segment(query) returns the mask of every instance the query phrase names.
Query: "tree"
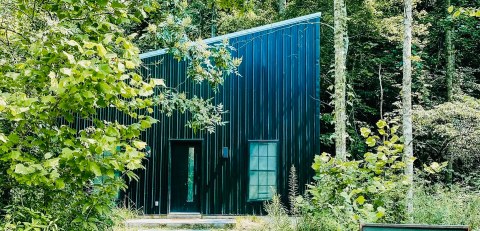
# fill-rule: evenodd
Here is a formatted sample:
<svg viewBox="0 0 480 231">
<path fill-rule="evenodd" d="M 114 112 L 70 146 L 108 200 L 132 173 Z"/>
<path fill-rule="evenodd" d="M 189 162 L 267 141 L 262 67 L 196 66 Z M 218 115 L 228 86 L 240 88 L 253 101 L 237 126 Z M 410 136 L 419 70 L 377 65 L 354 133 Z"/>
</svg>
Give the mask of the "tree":
<svg viewBox="0 0 480 231">
<path fill-rule="evenodd" d="M 0 44 L 9 45 L 0 49 L 0 167 L 0 193 L 10 199 L 0 202 L 7 215 L 0 217 L 0 229 L 13 230 L 31 229 L 94 230 L 105 230 L 112 224 L 114 200 L 119 190 L 127 187 L 123 178 L 136 179 L 135 170 L 141 168 L 146 144 L 140 138 L 140 134 L 157 122 L 152 116 L 154 106 L 159 106 L 161 113 L 170 114 L 174 111 L 193 113 L 191 127 L 195 129 L 207 128 L 211 131 L 220 124 L 222 111 L 208 101 L 171 88 L 160 79 L 144 79 L 135 71 L 142 66 L 138 48 L 134 42 L 155 38 L 156 43 L 168 49 L 173 56 L 189 62 L 189 77 L 199 83 L 207 82 L 214 88 L 223 83 L 224 74 L 234 73 L 240 61 L 231 59 L 227 45 L 221 44 L 213 47 L 191 41 L 186 32 L 191 20 L 184 17 L 185 1 L 123 1 L 116 0 L 88 1 L 41 1 L 7 0 L 0 3 L 0 14 L 4 20 L 0 21 Z M 98 117 L 97 112 L 113 108 L 123 113 L 130 122 L 106 121 Z M 148 19 L 152 19 L 141 35 L 129 34 L 124 28 L 136 28 Z M 88 124 L 84 129 L 74 129 L 79 123 Z M 154 88 L 160 93 L 154 97 Z M 103 184 L 95 183 L 101 177 Z"/>
<path fill-rule="evenodd" d="M 413 16 L 412 18 L 413 5 L 412 0 L 404 0 L 404 25 L 403 48 L 403 70 L 402 93 L 402 115 L 403 121 L 402 125 L 403 129 L 404 145 L 404 157 L 407 164 L 406 171 L 407 178 L 410 185 L 406 195 L 407 205 L 407 214 L 411 214 L 413 211 L 413 152 L 412 104 L 412 53 L 412 26 Z"/>
<path fill-rule="evenodd" d="M 446 25 L 445 34 L 445 43 L 447 60 L 446 71 L 446 75 L 447 97 L 447 101 L 451 102 L 453 98 L 454 91 L 453 78 L 454 78 L 455 66 L 454 47 L 453 42 L 453 29 L 450 22 L 449 21 L 447 27 Z M 451 4 L 451 0 L 446 0 L 446 8 L 448 9 L 449 8 Z M 447 18 L 451 18 L 449 14 L 447 9 L 446 11 L 447 17 Z"/>
<path fill-rule="evenodd" d="M 454 52 L 453 37 L 453 29 L 451 23 L 452 22 L 448 22 L 445 33 L 445 41 L 447 61 L 446 70 L 446 75 L 447 97 L 447 102 L 452 102 L 455 88 L 454 84 L 455 60 Z M 448 168 L 449 170 L 447 174 L 447 182 L 452 184 L 453 166 L 453 155 L 449 150 L 450 157 L 448 163 Z M 451 18 L 449 15 L 448 8 L 449 10 L 451 4 L 451 0 L 446 0 L 446 12 L 447 18 Z"/>
<path fill-rule="evenodd" d="M 347 120 L 346 113 L 346 63 L 348 40 L 346 39 L 348 35 L 347 32 L 347 21 L 346 6 L 344 0 L 334 0 L 334 36 L 335 58 L 335 94 L 334 98 L 335 106 L 335 141 L 336 157 L 342 160 L 346 160 L 347 155 L 346 146 L 346 140 L 347 136 L 346 129 L 346 124 Z"/>
<path fill-rule="evenodd" d="M 278 0 L 278 12 L 281 14 L 285 12 L 286 7 L 287 3 L 286 0 Z"/>
</svg>

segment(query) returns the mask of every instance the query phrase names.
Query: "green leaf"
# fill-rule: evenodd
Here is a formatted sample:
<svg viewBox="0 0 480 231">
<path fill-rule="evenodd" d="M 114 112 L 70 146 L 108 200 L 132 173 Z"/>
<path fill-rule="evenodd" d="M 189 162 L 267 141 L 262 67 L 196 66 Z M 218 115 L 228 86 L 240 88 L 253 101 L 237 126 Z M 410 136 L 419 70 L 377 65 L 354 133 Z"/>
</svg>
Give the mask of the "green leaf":
<svg viewBox="0 0 480 231">
<path fill-rule="evenodd" d="M 385 213 L 385 209 L 382 207 L 378 207 L 377 210 L 376 216 L 377 218 L 381 218 L 384 217 Z"/>
<path fill-rule="evenodd" d="M 367 137 L 370 135 L 371 131 L 369 128 L 363 127 L 359 130 L 361 131 L 361 135 L 366 138 Z"/>
<path fill-rule="evenodd" d="M 136 66 L 133 62 L 129 61 L 125 61 L 125 67 L 128 69 L 135 69 Z"/>
<path fill-rule="evenodd" d="M 141 150 L 145 148 L 146 147 L 146 143 L 145 142 L 137 141 L 133 141 L 133 145 L 138 149 Z"/>
<path fill-rule="evenodd" d="M 65 188 L 65 184 L 63 180 L 61 179 L 57 179 L 55 182 L 55 184 L 56 188 L 61 189 Z"/>
<path fill-rule="evenodd" d="M 363 205 L 366 200 L 365 199 L 363 196 L 359 196 L 356 200 L 357 203 L 361 205 Z"/>
<path fill-rule="evenodd" d="M 2 133 L 0 133 L 0 141 L 4 143 L 6 143 L 8 140 L 8 138 Z"/>
<path fill-rule="evenodd" d="M 450 6 L 449 8 L 448 6 L 448 13 L 452 13 L 454 9 L 454 6 Z"/>
<path fill-rule="evenodd" d="M 62 68 L 61 67 L 60 72 L 68 76 L 71 76 L 72 74 L 72 70 L 69 68 Z"/>
<path fill-rule="evenodd" d="M 376 141 L 374 137 L 368 137 L 366 140 L 366 144 L 370 147 L 374 147 L 376 143 Z"/>
<path fill-rule="evenodd" d="M 459 10 L 457 10 L 453 15 L 454 18 L 458 17 L 459 15 L 460 17 L 461 11 Z"/>
<path fill-rule="evenodd" d="M 64 51 L 63 52 L 63 53 L 67 58 L 68 59 L 70 64 L 75 64 L 76 62 L 74 56 Z"/>
<path fill-rule="evenodd" d="M 90 169 L 95 175 L 96 176 L 101 176 L 102 174 L 100 167 L 97 163 L 93 162 L 92 161 L 89 165 Z"/>
<path fill-rule="evenodd" d="M 378 128 L 382 129 L 383 128 L 387 125 L 386 121 L 382 120 L 379 120 L 376 124 Z"/>
<path fill-rule="evenodd" d="M 1 97 L 0 98 L 0 112 L 4 110 L 5 109 L 7 105 L 5 100 Z"/>
<path fill-rule="evenodd" d="M 62 151 L 61 158 L 67 160 L 69 160 L 73 158 L 73 151 L 71 149 L 67 148 L 63 148 Z"/>
<path fill-rule="evenodd" d="M 96 2 L 99 6 L 104 7 L 108 4 L 108 0 L 97 0 Z"/>
<path fill-rule="evenodd" d="M 96 44 L 97 51 L 100 57 L 105 57 L 106 53 L 107 55 L 107 50 L 105 48 L 102 44 Z"/>
<path fill-rule="evenodd" d="M 15 166 L 15 173 L 25 175 L 35 172 L 35 171 L 36 170 L 31 167 L 27 167 L 24 165 L 20 163 Z"/>
</svg>

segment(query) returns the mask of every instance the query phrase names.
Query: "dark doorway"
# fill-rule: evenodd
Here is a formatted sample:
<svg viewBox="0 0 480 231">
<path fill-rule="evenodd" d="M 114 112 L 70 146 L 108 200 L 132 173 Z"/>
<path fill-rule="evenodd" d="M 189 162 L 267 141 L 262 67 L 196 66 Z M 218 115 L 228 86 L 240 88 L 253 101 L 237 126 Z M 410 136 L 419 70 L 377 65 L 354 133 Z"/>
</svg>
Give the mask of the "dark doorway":
<svg viewBox="0 0 480 231">
<path fill-rule="evenodd" d="M 170 212 L 177 213 L 193 213 L 200 212 L 200 166 L 202 142 L 198 140 L 171 140 L 170 163 Z"/>
</svg>

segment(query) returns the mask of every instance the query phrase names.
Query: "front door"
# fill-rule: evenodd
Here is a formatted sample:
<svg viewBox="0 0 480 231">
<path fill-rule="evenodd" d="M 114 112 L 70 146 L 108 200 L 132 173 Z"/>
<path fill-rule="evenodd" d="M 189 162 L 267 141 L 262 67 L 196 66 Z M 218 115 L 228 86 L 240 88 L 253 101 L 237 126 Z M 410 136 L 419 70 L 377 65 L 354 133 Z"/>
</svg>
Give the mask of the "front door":
<svg viewBox="0 0 480 231">
<path fill-rule="evenodd" d="M 180 212 L 193 213 L 200 212 L 200 196 L 199 198 L 200 190 L 200 171 L 201 149 L 201 141 L 179 141 L 171 140 L 170 165 L 170 212 Z"/>
</svg>

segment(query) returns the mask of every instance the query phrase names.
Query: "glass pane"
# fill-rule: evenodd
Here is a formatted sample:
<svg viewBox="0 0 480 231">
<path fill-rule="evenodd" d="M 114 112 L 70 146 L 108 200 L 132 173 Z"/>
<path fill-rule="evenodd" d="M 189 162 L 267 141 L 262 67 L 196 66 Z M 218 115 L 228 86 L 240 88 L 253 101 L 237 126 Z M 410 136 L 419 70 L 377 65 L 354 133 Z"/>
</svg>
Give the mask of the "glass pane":
<svg viewBox="0 0 480 231">
<path fill-rule="evenodd" d="M 268 194 L 269 192 L 269 187 L 267 186 L 259 186 L 259 188 L 258 193 L 261 194 Z"/>
<path fill-rule="evenodd" d="M 256 143 L 251 143 L 250 146 L 250 155 L 251 157 L 256 156 L 258 156 L 258 144 Z"/>
<path fill-rule="evenodd" d="M 259 170 L 268 170 L 268 158 L 266 157 L 259 157 Z"/>
<path fill-rule="evenodd" d="M 260 156 L 268 156 L 268 145 L 263 143 L 262 143 L 258 145 L 259 147 L 259 151 L 258 149 L 259 155 Z"/>
<path fill-rule="evenodd" d="M 268 144 L 268 156 L 276 156 L 277 154 L 277 143 L 272 142 Z"/>
<path fill-rule="evenodd" d="M 189 147 L 188 154 L 188 174 L 187 183 L 188 189 L 187 198 L 187 202 L 193 202 L 194 194 L 194 147 Z"/>
<path fill-rule="evenodd" d="M 253 185 L 258 185 L 259 181 L 258 180 L 259 175 L 257 171 L 250 171 L 250 178 L 249 182 L 251 182 L 248 184 Z"/>
<path fill-rule="evenodd" d="M 253 199 L 254 200 L 258 198 L 258 186 L 250 186 L 249 189 L 249 199 Z"/>
<path fill-rule="evenodd" d="M 264 171 L 260 172 L 259 173 L 259 185 L 267 185 L 268 181 L 268 177 L 267 172 L 262 172 Z"/>
<path fill-rule="evenodd" d="M 259 168 L 258 164 L 259 160 L 259 157 L 251 157 L 250 160 L 250 170 L 258 170 Z"/>
<path fill-rule="evenodd" d="M 276 172 L 268 172 L 268 185 L 271 186 L 276 186 Z"/>
<path fill-rule="evenodd" d="M 276 157 L 268 157 L 268 168 L 266 169 L 271 170 L 276 170 Z M 267 159 L 266 157 L 265 159 Z"/>
</svg>

